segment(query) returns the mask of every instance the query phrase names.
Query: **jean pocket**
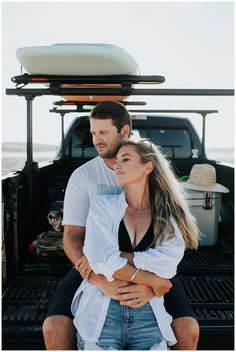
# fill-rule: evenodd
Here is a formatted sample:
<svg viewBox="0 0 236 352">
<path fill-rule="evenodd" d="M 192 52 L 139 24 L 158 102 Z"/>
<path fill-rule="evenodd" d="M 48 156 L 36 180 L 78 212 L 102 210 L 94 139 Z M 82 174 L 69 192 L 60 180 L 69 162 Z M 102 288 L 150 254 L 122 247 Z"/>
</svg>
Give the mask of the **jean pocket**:
<svg viewBox="0 0 236 352">
<path fill-rule="evenodd" d="M 85 339 L 84 344 L 84 350 L 103 350 L 103 348 L 101 348 L 97 342 L 86 341 Z"/>
<path fill-rule="evenodd" d="M 77 346 L 78 350 L 100 350 L 104 349 L 100 347 L 98 343 L 99 342 L 89 341 L 88 341 L 82 338 L 78 332 L 77 333 Z"/>
<path fill-rule="evenodd" d="M 85 348 L 84 349 L 84 344 L 85 344 L 79 333 L 77 332 L 76 336 L 77 338 L 77 349 L 80 350 L 84 350 Z"/>
<path fill-rule="evenodd" d="M 150 350 L 168 350 L 168 348 L 166 340 L 163 339 L 159 342 L 158 342 L 151 346 Z"/>
</svg>

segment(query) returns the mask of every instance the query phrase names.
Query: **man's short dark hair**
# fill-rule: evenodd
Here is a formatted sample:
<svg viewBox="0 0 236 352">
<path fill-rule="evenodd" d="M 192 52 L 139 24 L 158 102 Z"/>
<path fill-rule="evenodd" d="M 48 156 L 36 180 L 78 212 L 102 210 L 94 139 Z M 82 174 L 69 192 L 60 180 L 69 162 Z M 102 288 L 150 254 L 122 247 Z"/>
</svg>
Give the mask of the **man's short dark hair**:
<svg viewBox="0 0 236 352">
<path fill-rule="evenodd" d="M 119 133 L 124 125 L 128 125 L 130 128 L 130 132 L 131 134 L 132 126 L 132 122 L 131 117 L 128 111 L 125 106 L 121 103 L 116 101 L 112 101 L 106 100 L 108 101 L 103 101 L 99 103 L 95 106 L 91 112 L 90 117 L 90 118 L 101 119 L 111 119 L 113 124 L 113 125 L 117 127 Z"/>
</svg>

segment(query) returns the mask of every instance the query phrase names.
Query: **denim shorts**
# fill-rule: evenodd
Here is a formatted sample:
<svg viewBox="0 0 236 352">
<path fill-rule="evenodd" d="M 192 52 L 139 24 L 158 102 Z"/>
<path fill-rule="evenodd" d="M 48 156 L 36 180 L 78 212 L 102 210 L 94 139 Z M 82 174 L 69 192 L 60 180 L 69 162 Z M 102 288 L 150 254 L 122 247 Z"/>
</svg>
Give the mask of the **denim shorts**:
<svg viewBox="0 0 236 352">
<path fill-rule="evenodd" d="M 111 299 L 107 315 L 101 334 L 97 342 L 85 341 L 77 333 L 77 344 L 79 350 L 136 350 L 166 350 L 167 346 L 166 342 L 163 338 L 157 323 L 155 316 L 149 303 L 140 308 L 131 308 L 123 306 L 117 301 Z"/>
</svg>

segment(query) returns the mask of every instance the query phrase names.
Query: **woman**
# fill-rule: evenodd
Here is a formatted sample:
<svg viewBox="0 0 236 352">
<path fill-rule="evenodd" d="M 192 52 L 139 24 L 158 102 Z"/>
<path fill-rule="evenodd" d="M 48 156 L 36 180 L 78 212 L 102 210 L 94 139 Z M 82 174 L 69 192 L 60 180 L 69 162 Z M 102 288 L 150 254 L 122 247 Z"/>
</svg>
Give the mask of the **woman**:
<svg viewBox="0 0 236 352">
<path fill-rule="evenodd" d="M 123 143 L 118 151 L 114 168 L 119 183 L 125 186 L 125 191 L 118 195 L 98 196 L 91 202 L 89 214 L 87 219 L 84 252 L 85 257 L 81 258 L 79 269 L 87 279 L 92 269 L 95 273 L 105 275 L 108 280 L 117 279 L 149 286 L 154 290 L 153 298 L 147 303 L 139 308 L 122 307 L 119 302 L 106 297 L 102 292 L 85 280 L 77 291 L 72 303 L 72 312 L 75 316 L 74 323 L 78 331 L 78 349 L 124 349 L 133 350 L 166 349 L 168 345 L 176 344 L 176 340 L 170 325 L 172 320 L 171 316 L 166 312 L 163 303 L 163 296 L 159 297 L 155 295 L 161 282 L 170 278 L 176 274 L 177 266 L 182 257 L 186 248 L 197 248 L 198 242 L 198 231 L 193 217 L 190 213 L 181 193 L 178 182 L 171 170 L 167 161 L 158 149 L 145 142 L 134 142 L 128 141 Z M 135 253 L 120 253 L 118 242 L 118 236 L 125 236 L 125 231 Z M 144 239 L 149 241 L 149 248 L 144 252 L 138 251 L 138 247 Z"/>
</svg>

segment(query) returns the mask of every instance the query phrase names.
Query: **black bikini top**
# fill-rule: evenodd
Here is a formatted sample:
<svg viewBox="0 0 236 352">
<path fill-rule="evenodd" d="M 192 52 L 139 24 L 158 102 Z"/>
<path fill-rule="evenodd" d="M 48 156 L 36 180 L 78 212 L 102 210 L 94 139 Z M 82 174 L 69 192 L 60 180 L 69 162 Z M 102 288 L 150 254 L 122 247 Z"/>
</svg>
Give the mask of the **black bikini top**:
<svg viewBox="0 0 236 352">
<path fill-rule="evenodd" d="M 131 240 L 123 219 L 122 219 L 119 226 L 118 236 L 119 246 L 120 251 L 133 253 L 131 252 L 136 251 L 143 251 L 147 249 L 151 244 L 154 238 L 153 223 L 152 221 L 147 231 L 141 240 L 135 248 L 133 250 L 132 247 Z M 153 248 L 153 244 L 151 247 Z"/>
</svg>

